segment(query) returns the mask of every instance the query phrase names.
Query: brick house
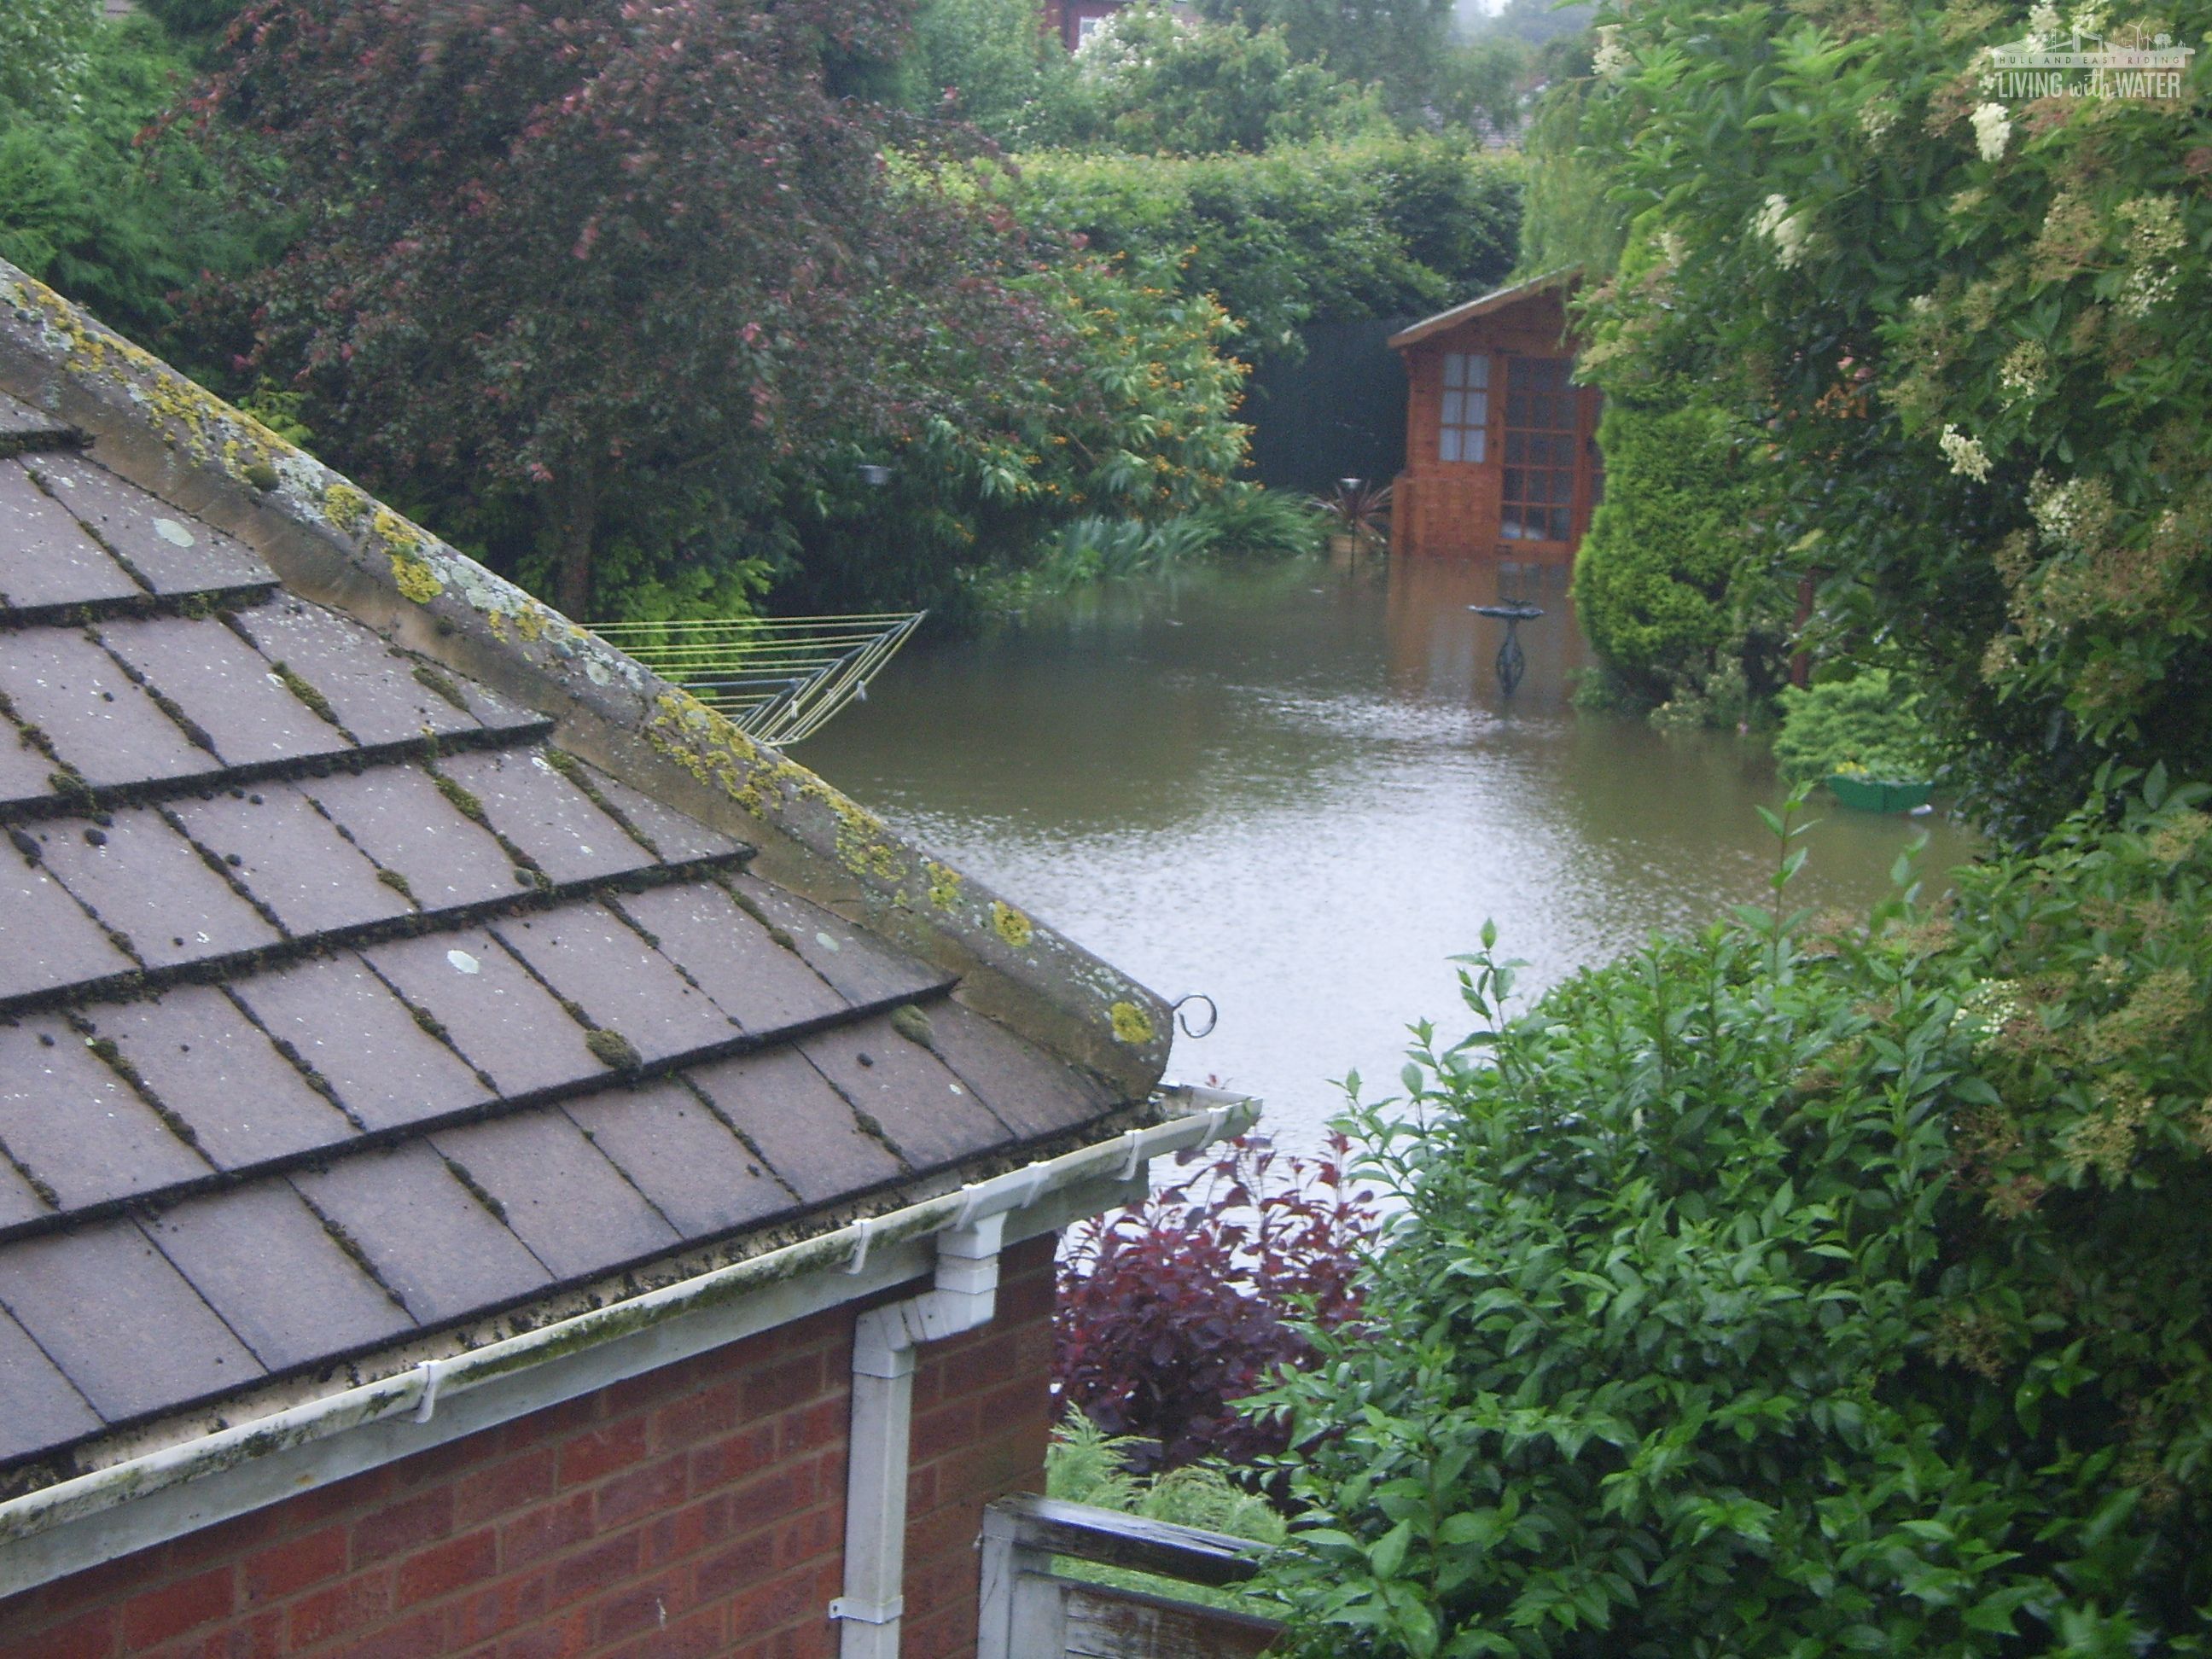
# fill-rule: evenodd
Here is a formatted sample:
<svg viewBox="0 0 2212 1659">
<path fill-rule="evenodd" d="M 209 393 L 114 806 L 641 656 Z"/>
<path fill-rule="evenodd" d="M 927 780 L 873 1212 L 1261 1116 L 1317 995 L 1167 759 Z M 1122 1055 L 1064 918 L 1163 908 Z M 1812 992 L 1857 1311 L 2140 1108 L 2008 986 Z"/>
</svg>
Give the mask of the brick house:
<svg viewBox="0 0 2212 1659">
<path fill-rule="evenodd" d="M 646 671 L 0 263 L 0 1655 L 945 1656 L 973 1651 L 981 1506 L 1042 1479 L 1055 1229 L 1140 1189 L 1149 1157 L 1241 1127 L 1243 1105 L 1158 1088 L 1170 1018 L 1158 1000 Z"/>
<path fill-rule="evenodd" d="M 1494 291 L 1415 324 L 1388 340 L 1404 359 L 1408 383 L 1407 464 L 1392 487 L 1392 551 L 1413 556 L 1498 557 L 1533 562 L 1570 562 L 1604 489 L 1602 465 L 1595 438 L 1602 401 L 1598 391 L 1571 384 L 1576 347 L 1565 304 L 1579 275 L 1569 269 Z"/>
</svg>

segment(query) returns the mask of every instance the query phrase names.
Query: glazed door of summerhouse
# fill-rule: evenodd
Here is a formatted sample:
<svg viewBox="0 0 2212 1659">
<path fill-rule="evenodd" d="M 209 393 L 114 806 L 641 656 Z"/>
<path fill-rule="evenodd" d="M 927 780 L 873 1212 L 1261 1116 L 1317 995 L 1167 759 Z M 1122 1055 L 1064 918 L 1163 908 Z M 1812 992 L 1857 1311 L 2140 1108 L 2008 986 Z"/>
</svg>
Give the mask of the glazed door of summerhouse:
<svg viewBox="0 0 2212 1659">
<path fill-rule="evenodd" d="M 1577 544 L 1591 505 L 1594 398 L 1570 384 L 1571 358 L 1511 355 L 1503 359 L 1505 380 L 1499 542 L 1530 556 L 1567 558 Z"/>
</svg>

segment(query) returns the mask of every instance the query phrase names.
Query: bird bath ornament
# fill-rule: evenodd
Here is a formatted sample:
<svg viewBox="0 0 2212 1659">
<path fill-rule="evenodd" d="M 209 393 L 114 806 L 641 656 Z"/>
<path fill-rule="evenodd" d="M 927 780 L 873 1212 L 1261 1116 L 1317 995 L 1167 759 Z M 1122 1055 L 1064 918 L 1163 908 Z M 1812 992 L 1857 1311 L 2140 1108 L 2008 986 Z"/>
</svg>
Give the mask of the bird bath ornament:
<svg viewBox="0 0 2212 1659">
<path fill-rule="evenodd" d="M 1492 605 L 1471 605 L 1467 608 L 1474 613 L 1506 623 L 1504 635 L 1496 659 L 1496 671 L 1502 694 L 1509 698 L 1513 695 L 1525 672 L 1525 657 L 1516 636 L 1519 623 L 1538 619 L 1545 614 L 1541 609 L 1524 601 L 1516 600 Z"/>
</svg>

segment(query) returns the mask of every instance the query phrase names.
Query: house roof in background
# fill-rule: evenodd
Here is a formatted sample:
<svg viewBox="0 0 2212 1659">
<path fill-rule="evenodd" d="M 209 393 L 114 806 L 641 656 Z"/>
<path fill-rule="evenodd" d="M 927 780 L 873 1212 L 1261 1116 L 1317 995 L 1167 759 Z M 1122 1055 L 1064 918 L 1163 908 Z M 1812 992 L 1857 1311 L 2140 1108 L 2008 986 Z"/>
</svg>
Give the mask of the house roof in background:
<svg viewBox="0 0 2212 1659">
<path fill-rule="evenodd" d="M 739 1255 L 881 1195 L 1125 1127 L 1159 1073 L 1155 1002 L 1094 963 L 1097 1017 L 1133 1054 L 1118 1068 L 1054 1054 L 1002 986 L 1051 938 L 770 751 L 665 742 L 625 780 L 569 745 L 608 747 L 586 712 L 547 711 L 432 648 L 464 630 L 371 625 L 441 588 L 477 580 L 515 607 L 474 663 L 528 669 L 532 643 L 580 646 L 581 634 L 326 473 L 320 496 L 382 538 L 352 569 L 384 578 L 357 615 L 288 580 L 250 540 L 152 483 L 194 483 L 167 444 L 133 452 L 130 416 L 100 444 L 39 401 L 40 377 L 0 351 L 0 1489 L 37 1487 L 88 1463 L 120 1429 L 224 1407 L 285 1379 L 310 1392 L 347 1386 L 435 1332 L 504 1335 L 491 1316 L 650 1275 L 711 1247 Z M 941 910 L 983 906 L 999 962 L 936 948 L 902 884 L 876 905 L 906 925 L 903 944 L 852 918 L 914 868 Z M 828 805 L 845 886 L 825 893 L 787 819 L 799 802 Z M 590 684 L 624 663 L 638 703 L 708 732 L 695 706 L 595 641 Z M 143 392 L 150 359 L 122 357 Z"/>
<path fill-rule="evenodd" d="M 1512 306 L 1545 292 L 1573 286 L 1580 281 L 1581 266 L 1571 265 L 1510 286 L 1500 288 L 1416 323 L 1388 338 L 1386 344 L 1400 350 L 1470 320 Z"/>
</svg>

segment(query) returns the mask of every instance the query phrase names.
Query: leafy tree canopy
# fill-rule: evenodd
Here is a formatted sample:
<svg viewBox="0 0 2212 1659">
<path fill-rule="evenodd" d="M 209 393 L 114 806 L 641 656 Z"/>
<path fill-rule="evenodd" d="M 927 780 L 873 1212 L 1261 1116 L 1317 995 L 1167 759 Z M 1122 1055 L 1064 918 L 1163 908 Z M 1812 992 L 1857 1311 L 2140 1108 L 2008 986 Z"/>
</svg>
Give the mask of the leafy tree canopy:
<svg viewBox="0 0 2212 1659">
<path fill-rule="evenodd" d="M 1049 385 L 1073 345 L 1061 318 L 1015 284 L 1029 264 L 1010 222 L 941 191 L 925 151 L 886 167 L 884 118 L 829 93 L 824 54 L 889 59 L 903 42 L 900 7 L 811 0 L 770 8 L 568 0 L 520 9 L 488 0 L 263 0 L 240 23 L 241 47 L 208 95 L 210 115 L 268 137 L 303 228 L 288 259 L 237 290 L 252 309 L 248 367 L 312 390 L 311 424 L 350 462 L 422 496 L 500 495 L 483 520 L 488 534 L 530 523 L 563 608 L 592 615 L 593 559 L 620 535 L 681 562 L 723 566 L 763 551 L 746 529 L 864 450 L 914 441 L 1018 387 Z"/>
<path fill-rule="evenodd" d="M 1067 105 L 1075 98 L 1076 64 L 1055 37 L 1045 30 L 1036 0 L 923 0 L 915 11 L 912 48 L 900 67 L 900 98 L 916 114 L 940 116 L 967 122 L 1001 145 L 1012 149 L 1063 137 Z"/>
<path fill-rule="evenodd" d="M 1060 130 L 1066 142 L 1142 154 L 1200 155 L 1234 150 L 1249 152 L 1390 128 L 1378 98 L 1318 63 L 1295 58 L 1279 25 L 1249 30 L 1238 22 L 1187 21 L 1155 0 L 1140 0 L 1105 21 L 1076 57 L 1078 76 L 1066 94 Z"/>
<path fill-rule="evenodd" d="M 85 69 L 88 46 L 97 21 L 91 7 L 76 0 L 12 0 L 0 14 L 0 117 L 52 117 L 65 111 L 76 94 L 79 79 Z"/>
<path fill-rule="evenodd" d="M 1512 265 L 1520 212 L 1521 172 L 1516 157 L 1484 155 L 1459 136 L 1382 136 L 1328 144 L 1179 159 L 1060 153 L 1027 155 L 1005 198 L 1024 221 L 1078 233 L 1101 252 L 1171 258 L 1185 291 L 1212 295 L 1245 326 L 1237 348 L 1245 356 L 1297 349 L 1297 327 L 1311 319 L 1343 319 L 1430 312 L 1491 287 Z"/>
<path fill-rule="evenodd" d="M 0 88 L 32 89 L 21 98 L 0 89 L 0 255 L 92 307 L 109 324 L 143 338 L 164 338 L 175 316 L 174 296 L 208 271 L 240 271 L 268 257 L 272 228 L 252 193 L 234 197 L 216 160 L 181 135 L 159 127 L 160 117 L 190 82 L 191 64 L 158 24 L 143 16 L 110 22 L 72 0 L 43 24 L 40 3 L 0 13 Z M 32 75 L 41 42 L 67 41 L 66 63 Z M 255 176 L 251 149 L 231 156 L 242 175 Z M 187 343 L 168 336 L 164 342 L 189 359 L 200 356 Z"/>
<path fill-rule="evenodd" d="M 1428 96 L 1435 67 L 1443 54 L 1452 30 L 1452 0 L 1201 0 L 1200 12 L 1219 21 L 1237 20 L 1252 27 L 1272 26 L 1282 28 L 1289 52 L 1297 62 L 1324 64 L 1333 73 L 1355 82 L 1377 85 L 1395 112 L 1409 115 L 1419 110 Z"/>
</svg>

